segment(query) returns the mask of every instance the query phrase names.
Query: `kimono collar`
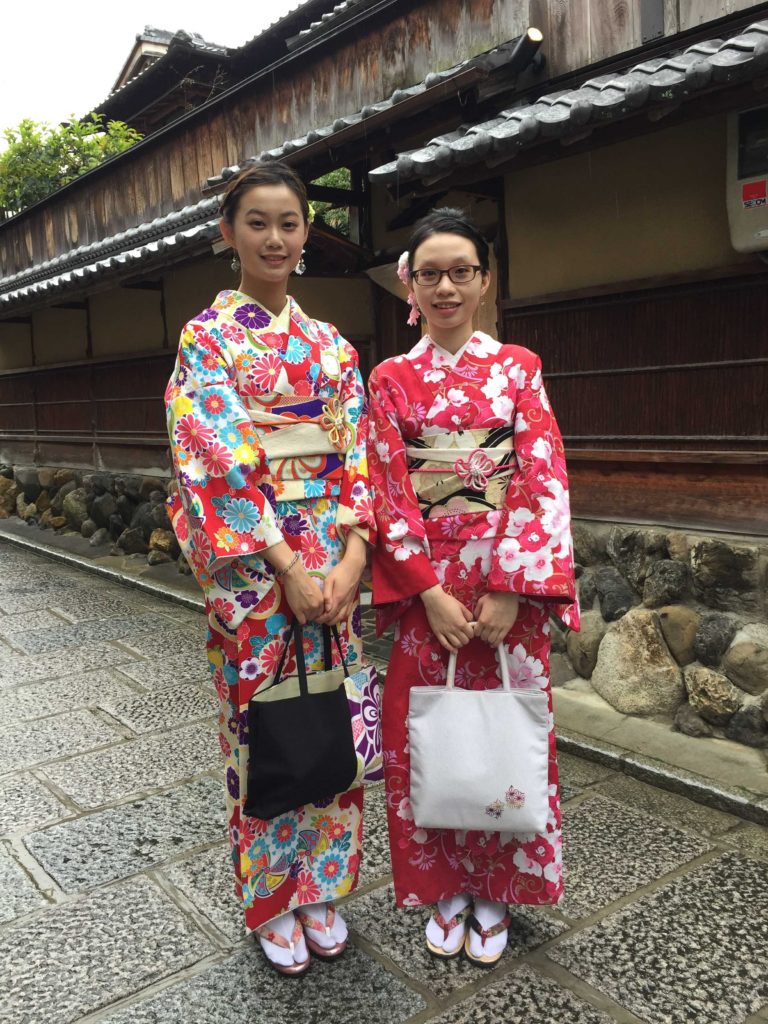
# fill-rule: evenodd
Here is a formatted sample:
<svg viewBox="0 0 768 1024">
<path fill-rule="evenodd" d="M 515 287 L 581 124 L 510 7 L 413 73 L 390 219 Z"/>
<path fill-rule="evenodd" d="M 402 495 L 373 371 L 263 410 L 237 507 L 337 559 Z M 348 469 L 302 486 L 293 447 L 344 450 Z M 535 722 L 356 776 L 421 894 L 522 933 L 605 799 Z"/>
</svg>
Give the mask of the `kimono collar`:
<svg viewBox="0 0 768 1024">
<path fill-rule="evenodd" d="M 254 331 L 260 331 L 270 328 L 274 331 L 289 332 L 293 321 L 305 327 L 307 318 L 293 297 L 288 296 L 283 310 L 276 316 L 247 294 L 237 290 L 222 290 L 216 297 L 211 308 L 228 316 L 247 329 Z"/>
<path fill-rule="evenodd" d="M 499 343 L 483 332 L 477 330 L 457 352 L 453 353 L 442 347 L 428 335 L 424 335 L 407 356 L 411 359 L 415 359 L 423 355 L 431 349 L 434 354 L 434 362 L 436 366 L 454 367 L 463 356 L 468 353 L 476 356 L 486 356 L 496 352 L 501 347 Z"/>
</svg>

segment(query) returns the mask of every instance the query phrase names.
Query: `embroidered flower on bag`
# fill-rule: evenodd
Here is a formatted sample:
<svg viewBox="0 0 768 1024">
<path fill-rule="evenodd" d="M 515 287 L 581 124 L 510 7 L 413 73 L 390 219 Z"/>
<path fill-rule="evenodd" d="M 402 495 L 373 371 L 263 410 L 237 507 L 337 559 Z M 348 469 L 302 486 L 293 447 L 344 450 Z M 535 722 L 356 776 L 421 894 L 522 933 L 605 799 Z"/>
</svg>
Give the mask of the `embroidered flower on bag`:
<svg viewBox="0 0 768 1024">
<path fill-rule="evenodd" d="M 519 809 L 523 807 L 525 802 L 525 794 L 513 786 L 512 786 L 506 791 L 505 799 L 507 804 L 514 809 Z"/>
<path fill-rule="evenodd" d="M 504 809 L 504 805 L 501 800 L 497 800 L 485 807 L 486 814 L 497 820 L 500 818 Z"/>
</svg>

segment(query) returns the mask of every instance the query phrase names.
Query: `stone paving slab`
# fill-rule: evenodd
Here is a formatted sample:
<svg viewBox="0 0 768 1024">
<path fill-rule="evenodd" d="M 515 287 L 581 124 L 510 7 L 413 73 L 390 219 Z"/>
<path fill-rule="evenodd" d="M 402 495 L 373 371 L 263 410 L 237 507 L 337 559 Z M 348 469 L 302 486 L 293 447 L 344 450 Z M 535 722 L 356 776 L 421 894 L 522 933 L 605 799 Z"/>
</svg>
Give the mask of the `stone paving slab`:
<svg viewBox="0 0 768 1024">
<path fill-rule="evenodd" d="M 710 836 L 718 836 L 739 824 L 740 820 L 734 816 L 692 801 L 678 794 L 654 788 L 627 776 L 612 772 L 612 777 L 597 784 L 595 791 L 635 809 L 649 813 L 658 817 L 662 816 L 683 828 Z"/>
<path fill-rule="evenodd" d="M 561 987 L 554 981 L 528 966 L 524 966 L 486 987 L 432 1020 L 431 1024 L 521 1024 L 611 1024 L 612 1018 Z"/>
<path fill-rule="evenodd" d="M 425 1006 L 424 1000 L 361 950 L 350 948 L 343 958 L 334 964 L 313 963 L 309 971 L 299 980 L 282 978 L 269 968 L 255 943 L 249 943 L 247 948 L 190 980 L 177 984 L 146 1001 L 108 1015 L 104 1024 L 268 1024 L 379 1024 L 402 1024 Z"/>
<path fill-rule="evenodd" d="M 175 682 L 156 689 L 153 693 L 139 695 L 131 691 L 108 696 L 100 703 L 113 716 L 139 735 L 173 727 L 184 723 L 218 715 L 218 702 L 212 686 L 207 680 L 203 685 L 192 682 Z"/>
<path fill-rule="evenodd" d="M 218 780 L 204 778 L 165 793 L 31 833 L 24 838 L 24 845 L 65 893 L 75 893 L 141 872 L 192 848 L 218 841 L 226 831 L 223 787 Z"/>
<path fill-rule="evenodd" d="M 14 647 L 27 654 L 34 655 L 62 648 L 76 646 L 93 641 L 116 640 L 126 640 L 148 633 L 156 637 L 173 628 L 174 622 L 154 612 L 139 615 L 95 620 L 73 624 L 62 623 L 58 627 L 13 634 L 12 641 Z"/>
<path fill-rule="evenodd" d="M 596 762 L 585 761 L 569 754 L 560 752 L 557 757 L 560 776 L 561 800 L 566 801 L 581 793 L 592 785 L 610 778 L 614 777 L 617 773 L 611 769 Z"/>
<path fill-rule="evenodd" d="M 122 591 L 115 588 L 108 592 L 96 594 L 86 593 L 70 597 L 64 602 L 58 603 L 54 601 L 50 606 L 52 610 L 71 623 L 75 623 L 115 616 L 129 616 L 150 610 L 151 606 L 146 599 L 128 600 Z"/>
<path fill-rule="evenodd" d="M 343 914 L 350 927 L 363 936 L 407 974 L 424 985 L 438 997 L 445 996 L 460 988 L 478 980 L 478 969 L 462 956 L 448 961 L 433 958 L 425 946 L 424 930 L 432 908 L 395 909 L 393 886 L 388 885 L 344 902 Z M 518 906 L 511 908 L 512 920 L 510 925 L 508 946 L 497 967 L 483 972 L 490 975 L 568 929 L 565 923 L 536 908 Z"/>
<path fill-rule="evenodd" d="M 380 879 L 388 879 L 391 875 L 391 865 L 386 818 L 386 802 L 384 786 L 380 784 L 366 788 L 364 796 L 363 833 L 362 856 L 359 884 L 362 887 Z"/>
<path fill-rule="evenodd" d="M 0 923 L 9 922 L 22 915 L 47 905 L 47 901 L 25 872 L 8 851 L 0 847 Z"/>
<path fill-rule="evenodd" d="M 571 918 L 586 917 L 711 849 L 710 842 L 676 829 L 660 819 L 601 796 L 591 796 L 572 809 L 566 808 L 563 814 L 565 893 L 558 909 Z"/>
<path fill-rule="evenodd" d="M 231 943 L 236 944 L 244 939 L 245 931 L 242 907 L 234 892 L 234 876 L 228 841 L 212 849 L 197 854 L 164 868 L 162 873 L 200 912 L 214 924 Z M 220 829 L 219 836 L 224 833 Z"/>
<path fill-rule="evenodd" d="M 0 774 L 13 770 L 19 771 L 32 766 L 40 765 L 55 759 L 79 754 L 121 738 L 118 734 L 86 710 L 80 710 L 33 722 L 22 722 L 0 723 Z"/>
<path fill-rule="evenodd" d="M 22 633 L 32 630 L 41 630 L 62 627 L 65 623 L 62 617 L 44 609 L 33 612 L 26 612 L 7 615 L 0 615 L 0 637 L 7 639 L 13 644 L 13 636 L 18 633 Z"/>
<path fill-rule="evenodd" d="M 47 767 L 45 775 L 82 807 L 89 809 L 152 789 L 169 786 L 209 771 L 221 769 L 222 763 L 216 728 L 204 723 L 184 727 L 173 732 L 131 740 L 118 747 L 70 759 Z"/>
<path fill-rule="evenodd" d="M 0 659 L 0 689 L 35 681 L 43 680 L 115 666 L 136 661 L 136 656 L 113 644 L 102 642 L 82 646 L 75 649 L 68 649 L 36 656 L 27 656 L 20 654 L 15 654 L 7 660 Z"/>
<path fill-rule="evenodd" d="M 203 652 L 207 633 L 207 626 L 202 616 L 199 624 L 190 625 L 176 629 L 170 629 L 159 632 L 150 632 L 121 641 L 124 646 L 142 657 L 151 658 L 161 657 L 165 660 L 169 656 L 187 653 L 193 650 Z"/>
<path fill-rule="evenodd" d="M 113 669 L 90 672 L 54 679 L 30 683 L 10 689 L 2 698 L 3 717 L 8 721 L 14 720 L 25 721 L 81 708 L 105 707 L 126 699 L 137 699 L 136 691 L 128 679 Z"/>
<path fill-rule="evenodd" d="M 768 1001 L 768 866 L 730 853 L 704 865 L 549 950 L 548 956 L 650 1024 L 741 1024 Z"/>
<path fill-rule="evenodd" d="M 30 773 L 26 772 L 18 775 L 8 776 L 0 781 L 0 835 L 7 835 L 37 827 L 60 818 L 68 814 L 68 809 Z"/>
<path fill-rule="evenodd" d="M 210 676 L 206 654 L 202 644 L 197 644 L 182 652 L 152 661 L 136 660 L 120 666 L 120 671 L 136 681 L 146 688 L 151 690 L 174 683 L 188 683 L 205 682 L 210 685 Z"/>
<path fill-rule="evenodd" d="M 3 1024 L 28 1024 L 32 1020 L 45 1024 L 72 1024 L 80 1018 L 199 961 L 213 951 L 210 944 L 154 885 L 143 877 L 110 889 L 49 909 L 0 933 L 0 977 L 4 978 Z"/>
</svg>

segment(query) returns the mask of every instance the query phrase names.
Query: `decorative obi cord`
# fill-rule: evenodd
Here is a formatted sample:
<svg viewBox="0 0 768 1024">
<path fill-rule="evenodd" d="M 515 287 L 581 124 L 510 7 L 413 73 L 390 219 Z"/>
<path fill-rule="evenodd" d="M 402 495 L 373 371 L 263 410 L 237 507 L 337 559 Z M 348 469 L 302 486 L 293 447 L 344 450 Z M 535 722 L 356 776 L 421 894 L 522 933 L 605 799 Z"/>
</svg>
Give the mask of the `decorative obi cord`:
<svg viewBox="0 0 768 1024">
<path fill-rule="evenodd" d="M 514 429 L 506 426 L 487 430 L 467 430 L 420 437 L 409 441 L 405 449 L 409 462 L 409 473 L 424 519 L 437 517 L 482 512 L 503 507 L 510 476 L 517 470 L 514 449 Z"/>
<path fill-rule="evenodd" d="M 337 395 L 326 398 L 303 399 L 288 395 L 276 403 L 270 397 L 270 409 L 280 408 L 280 412 L 269 412 L 262 408 L 256 398 L 244 397 L 243 401 L 268 462 L 269 478 L 264 480 L 274 488 L 276 500 L 293 502 L 316 497 L 338 497 L 344 468 L 344 457 L 350 441 L 350 433 L 345 421 L 344 409 Z"/>
</svg>

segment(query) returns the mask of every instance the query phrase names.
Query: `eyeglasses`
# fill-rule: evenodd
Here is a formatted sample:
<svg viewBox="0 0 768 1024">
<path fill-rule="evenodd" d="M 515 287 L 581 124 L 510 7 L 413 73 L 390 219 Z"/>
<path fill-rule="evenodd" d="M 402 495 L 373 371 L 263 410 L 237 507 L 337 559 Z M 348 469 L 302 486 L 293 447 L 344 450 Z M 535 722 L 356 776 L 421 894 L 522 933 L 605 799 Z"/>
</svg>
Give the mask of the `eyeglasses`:
<svg viewBox="0 0 768 1024">
<path fill-rule="evenodd" d="M 411 276 L 412 280 L 421 286 L 431 287 L 437 285 L 444 275 L 448 276 L 451 282 L 455 284 L 463 284 L 471 282 L 483 268 L 478 265 L 458 265 L 445 270 L 439 270 L 432 268 L 428 268 L 412 271 Z"/>
</svg>

